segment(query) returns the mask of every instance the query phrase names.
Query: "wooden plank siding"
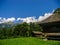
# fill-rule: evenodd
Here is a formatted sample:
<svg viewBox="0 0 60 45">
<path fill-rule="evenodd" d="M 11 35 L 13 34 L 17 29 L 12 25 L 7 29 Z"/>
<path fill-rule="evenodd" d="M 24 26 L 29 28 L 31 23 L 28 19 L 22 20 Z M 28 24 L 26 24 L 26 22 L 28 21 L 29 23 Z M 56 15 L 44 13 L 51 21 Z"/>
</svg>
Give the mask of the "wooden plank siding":
<svg viewBox="0 0 60 45">
<path fill-rule="evenodd" d="M 44 33 L 44 35 L 49 36 L 60 36 L 60 33 Z"/>
</svg>

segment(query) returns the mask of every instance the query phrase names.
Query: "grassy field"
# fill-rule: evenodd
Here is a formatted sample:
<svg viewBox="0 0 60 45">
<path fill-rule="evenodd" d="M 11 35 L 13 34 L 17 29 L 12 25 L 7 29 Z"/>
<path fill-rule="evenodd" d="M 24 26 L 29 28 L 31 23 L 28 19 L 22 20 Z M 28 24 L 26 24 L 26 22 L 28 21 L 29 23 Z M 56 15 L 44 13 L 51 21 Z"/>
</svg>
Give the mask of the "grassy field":
<svg viewBox="0 0 60 45">
<path fill-rule="evenodd" d="M 40 39 L 36 38 L 16 38 L 12 39 L 8 39 L 0 40 L 0 45 L 60 45 L 60 42 L 58 41 L 44 41 Z"/>
</svg>

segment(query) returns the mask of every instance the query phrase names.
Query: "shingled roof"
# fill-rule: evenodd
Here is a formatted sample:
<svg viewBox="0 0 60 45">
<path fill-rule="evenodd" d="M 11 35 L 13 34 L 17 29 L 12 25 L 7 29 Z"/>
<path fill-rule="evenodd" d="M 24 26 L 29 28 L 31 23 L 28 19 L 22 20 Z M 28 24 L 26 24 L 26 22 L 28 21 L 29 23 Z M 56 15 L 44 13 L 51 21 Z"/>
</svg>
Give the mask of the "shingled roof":
<svg viewBox="0 0 60 45">
<path fill-rule="evenodd" d="M 46 23 L 53 22 L 60 21 L 60 14 L 54 13 L 56 14 L 52 14 L 51 16 L 44 20 L 39 23 Z"/>
</svg>

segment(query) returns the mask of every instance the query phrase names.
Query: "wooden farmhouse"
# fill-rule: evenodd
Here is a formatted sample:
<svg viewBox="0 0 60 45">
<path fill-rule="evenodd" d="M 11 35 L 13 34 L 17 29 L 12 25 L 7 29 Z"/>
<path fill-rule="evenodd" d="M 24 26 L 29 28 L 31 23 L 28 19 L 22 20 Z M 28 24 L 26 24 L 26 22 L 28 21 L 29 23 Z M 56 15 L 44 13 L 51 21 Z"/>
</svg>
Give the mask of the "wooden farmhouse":
<svg viewBox="0 0 60 45">
<path fill-rule="evenodd" d="M 59 40 L 60 38 L 60 14 L 58 13 L 54 13 L 56 14 L 52 14 L 51 16 L 44 20 L 40 22 L 39 23 L 40 26 L 42 27 L 43 31 L 44 34 L 47 39 Z"/>
</svg>

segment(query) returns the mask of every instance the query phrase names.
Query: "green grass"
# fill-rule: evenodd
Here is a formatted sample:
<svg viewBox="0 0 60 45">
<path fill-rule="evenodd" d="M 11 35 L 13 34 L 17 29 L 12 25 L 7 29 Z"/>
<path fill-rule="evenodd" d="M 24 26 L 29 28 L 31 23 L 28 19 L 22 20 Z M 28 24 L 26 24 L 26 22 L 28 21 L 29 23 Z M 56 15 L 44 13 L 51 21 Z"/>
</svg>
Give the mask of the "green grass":
<svg viewBox="0 0 60 45">
<path fill-rule="evenodd" d="M 36 38 L 32 38 L 28 37 L 30 38 L 18 38 L 8 39 L 0 40 L 0 45 L 60 45 L 60 42 L 58 41 L 44 41 L 41 39 Z"/>
</svg>

